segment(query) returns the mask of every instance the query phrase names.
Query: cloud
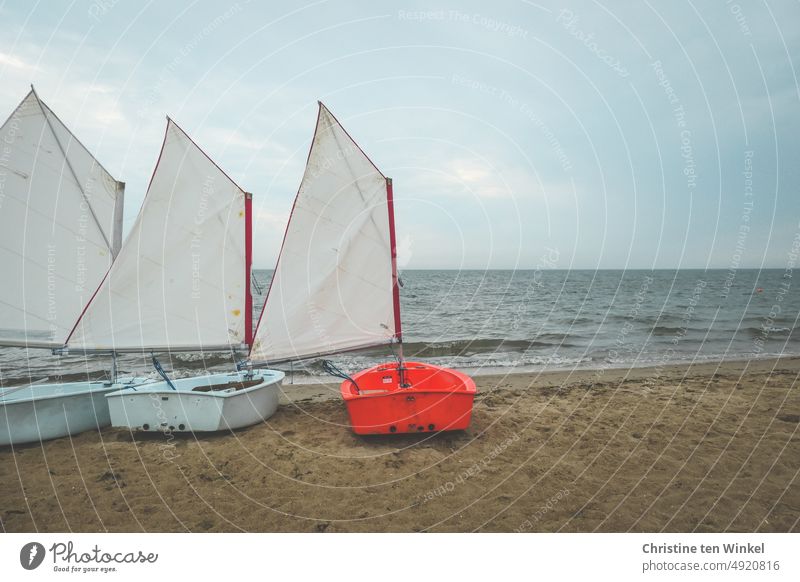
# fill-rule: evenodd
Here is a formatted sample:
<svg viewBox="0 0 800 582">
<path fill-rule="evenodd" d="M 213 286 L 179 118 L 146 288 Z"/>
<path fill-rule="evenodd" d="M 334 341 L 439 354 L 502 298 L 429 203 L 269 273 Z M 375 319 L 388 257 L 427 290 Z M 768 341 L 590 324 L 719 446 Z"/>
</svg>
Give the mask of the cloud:
<svg viewBox="0 0 800 582">
<path fill-rule="evenodd" d="M 438 165 L 440 169 L 425 168 L 414 171 L 403 189 L 413 196 L 470 198 L 477 202 L 503 202 L 539 200 L 562 200 L 566 195 L 570 200 L 574 198 L 574 193 L 571 185 L 563 182 L 546 182 L 531 169 L 523 166 L 503 163 L 493 166 L 477 158 L 459 158 L 445 161 Z"/>
<path fill-rule="evenodd" d="M 0 52 L 0 65 L 13 68 L 26 70 L 30 72 L 36 71 L 37 67 L 29 64 L 17 57 Z"/>
<path fill-rule="evenodd" d="M 553 26 L 559 12 L 542 15 L 528 5 L 497 13 L 498 22 L 520 23 L 530 38 L 514 37 L 472 23 L 375 20 L 382 9 L 305 10 L 285 19 L 281 8 L 249 5 L 226 16 L 212 5 L 147 11 L 121 2 L 104 14 L 102 26 L 79 10 L 28 13 L 29 7 L 0 7 L 9 35 L 0 51 L 0 118 L 9 115 L 33 82 L 42 97 L 116 178 L 126 181 L 126 226 L 135 218 L 163 138 L 165 113 L 171 115 L 234 179 L 254 194 L 257 258 L 270 265 L 303 172 L 314 123 L 317 97 L 327 103 L 381 168 L 395 179 L 399 216 L 403 219 L 412 265 L 482 264 L 489 232 L 494 248 L 516 255 L 520 220 L 524 216 L 528 249 L 535 235 L 559 237 L 564 249 L 580 239 L 582 264 L 591 264 L 598 230 L 616 235 L 603 251 L 619 265 L 628 258 L 633 213 L 645 240 L 635 249 L 643 256 L 659 243 L 649 224 L 677 237 L 696 222 L 698 246 L 713 244 L 712 224 L 737 229 L 742 149 L 756 150 L 762 238 L 794 235 L 800 202 L 795 165 L 798 97 L 795 65 L 800 29 L 791 27 L 798 6 L 743 9 L 752 38 L 744 36 L 730 8 L 633 10 L 621 20 L 607 10 L 585 5 L 574 9 L 582 29 L 605 52 L 621 59 L 632 76 L 625 82 L 565 27 Z M 692 203 L 668 193 L 685 191 L 675 114 L 649 63 L 661 59 L 685 109 L 697 150 L 705 196 L 695 196 Z M 681 75 L 691 61 L 698 74 Z M 487 259 L 505 265 L 498 250 Z M 453 78 L 476 80 L 466 86 Z"/>
<path fill-rule="evenodd" d="M 256 223 L 263 227 L 276 227 L 285 228 L 288 219 L 288 215 L 263 208 L 257 208 L 254 217 Z"/>
<path fill-rule="evenodd" d="M 463 197 L 465 196 L 480 199 L 501 199 L 511 197 L 513 194 L 498 171 L 487 164 L 477 159 L 462 158 L 443 161 L 439 164 L 431 163 L 436 158 L 429 158 L 428 165 L 436 167 L 420 169 L 413 175 L 411 183 L 407 185 L 407 190 L 421 194 L 437 196 Z"/>
</svg>

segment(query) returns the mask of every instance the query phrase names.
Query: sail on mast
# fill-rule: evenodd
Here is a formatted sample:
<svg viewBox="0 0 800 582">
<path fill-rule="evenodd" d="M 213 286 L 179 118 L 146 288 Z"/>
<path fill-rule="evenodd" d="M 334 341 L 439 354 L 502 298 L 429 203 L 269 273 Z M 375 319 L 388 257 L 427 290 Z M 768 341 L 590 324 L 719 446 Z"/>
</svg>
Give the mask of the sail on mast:
<svg viewBox="0 0 800 582">
<path fill-rule="evenodd" d="M 137 219 L 110 271 L 77 323 L 68 341 L 69 350 L 131 352 L 158 350 L 216 350 L 237 347 L 246 342 L 250 320 L 246 309 L 249 295 L 249 254 L 246 247 L 250 217 L 249 196 L 214 163 L 173 121 L 168 119 L 162 150 Z"/>
<path fill-rule="evenodd" d="M 3 269 L 3 283 L 0 287 L 0 345 L 51 348 L 62 347 L 76 319 L 110 267 L 121 237 L 124 184 L 115 180 L 69 130 L 32 89 L 0 129 L 0 263 Z"/>
<path fill-rule="evenodd" d="M 250 359 L 257 362 L 275 362 L 309 357 L 387 344 L 400 339 L 400 320 L 395 259 L 394 228 L 391 203 L 391 183 L 364 153 L 325 106 L 320 102 L 316 128 L 305 171 L 290 217 L 280 254 L 253 342 Z"/>
</svg>

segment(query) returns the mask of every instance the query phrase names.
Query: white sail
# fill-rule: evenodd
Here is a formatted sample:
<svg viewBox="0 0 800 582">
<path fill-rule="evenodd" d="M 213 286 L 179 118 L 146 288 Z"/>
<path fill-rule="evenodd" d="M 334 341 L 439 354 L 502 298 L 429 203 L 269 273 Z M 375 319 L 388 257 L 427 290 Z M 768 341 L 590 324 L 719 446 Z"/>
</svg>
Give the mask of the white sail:
<svg viewBox="0 0 800 582">
<path fill-rule="evenodd" d="M 175 124 L 169 119 L 162 151 L 138 217 L 109 273 L 78 322 L 68 342 L 69 349 L 129 351 L 221 349 L 238 346 L 246 341 L 246 308 L 249 292 L 249 270 L 245 246 L 249 209 L 248 196 Z"/>
<path fill-rule="evenodd" d="M 63 345 L 77 318 L 111 265 L 115 251 L 114 242 L 121 240 L 121 231 L 124 184 L 115 180 L 94 158 L 32 90 L 0 129 L 0 268 L 3 272 L 0 287 L 0 345 L 39 347 L 59 347 Z"/>
<path fill-rule="evenodd" d="M 390 183 L 362 151 L 328 110 L 321 103 L 316 128 L 306 168 L 290 217 L 281 251 L 250 354 L 251 361 L 273 362 L 307 357 L 389 343 L 399 336 L 399 305 L 397 301 L 391 214 Z"/>
</svg>

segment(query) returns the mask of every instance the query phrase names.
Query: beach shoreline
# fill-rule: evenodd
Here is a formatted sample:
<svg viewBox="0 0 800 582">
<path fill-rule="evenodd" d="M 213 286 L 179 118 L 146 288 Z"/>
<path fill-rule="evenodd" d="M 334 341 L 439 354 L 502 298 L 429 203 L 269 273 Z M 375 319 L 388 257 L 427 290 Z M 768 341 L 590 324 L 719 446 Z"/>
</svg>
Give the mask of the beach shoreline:
<svg viewBox="0 0 800 582">
<path fill-rule="evenodd" d="M 635 381 L 665 374 L 677 374 L 685 370 L 691 370 L 697 374 L 712 374 L 722 368 L 737 369 L 746 365 L 750 371 L 758 371 L 766 373 L 785 364 L 800 367 L 800 356 L 789 355 L 781 357 L 755 358 L 735 358 L 731 360 L 687 362 L 680 361 L 666 362 L 658 365 L 644 364 L 639 366 L 605 365 L 590 367 L 577 367 L 550 369 L 533 369 L 522 367 L 503 369 L 493 368 L 487 369 L 453 368 L 476 379 L 480 384 L 488 386 L 502 382 L 508 378 L 522 377 L 523 381 L 511 383 L 510 389 L 541 388 L 555 383 L 560 384 L 571 381 L 581 383 L 593 380 Z M 302 377 L 299 381 L 293 380 L 288 372 L 280 402 L 284 404 L 299 400 L 310 402 L 323 401 L 340 398 L 339 379 L 331 378 Z"/>
<path fill-rule="evenodd" d="M 338 395 L 338 385 L 286 385 L 280 410 L 264 424 L 233 432 L 197 435 L 146 435 L 110 428 L 35 445 L 0 449 L 0 519 L 3 531 L 582 531 L 699 531 L 776 532 L 797 531 L 800 520 L 800 396 L 797 389 L 800 358 L 672 364 L 646 368 L 607 368 L 475 376 L 478 389 L 471 428 L 463 432 L 359 438 L 349 430 L 345 408 Z"/>
</svg>

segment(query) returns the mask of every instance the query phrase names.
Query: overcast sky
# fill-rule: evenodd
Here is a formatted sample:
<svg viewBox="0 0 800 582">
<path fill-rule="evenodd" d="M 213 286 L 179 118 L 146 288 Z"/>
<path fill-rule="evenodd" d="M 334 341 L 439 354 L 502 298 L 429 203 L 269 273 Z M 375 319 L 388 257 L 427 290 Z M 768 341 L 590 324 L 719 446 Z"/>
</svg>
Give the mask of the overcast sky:
<svg viewBox="0 0 800 582">
<path fill-rule="evenodd" d="M 126 226 L 133 224 L 161 145 L 168 113 L 241 185 L 255 194 L 255 266 L 272 268 L 302 172 L 316 117 L 316 100 L 325 102 L 385 174 L 394 178 L 401 266 L 408 268 L 644 268 L 762 266 L 785 268 L 794 238 L 800 236 L 800 93 L 797 70 L 800 42 L 800 4 L 796 2 L 544 3 L 523 2 L 350 2 L 190 3 L 108 0 L 37 3 L 19 0 L 0 4 L 0 117 L 7 117 L 34 82 L 39 94 L 111 172 L 126 183 Z"/>
</svg>

